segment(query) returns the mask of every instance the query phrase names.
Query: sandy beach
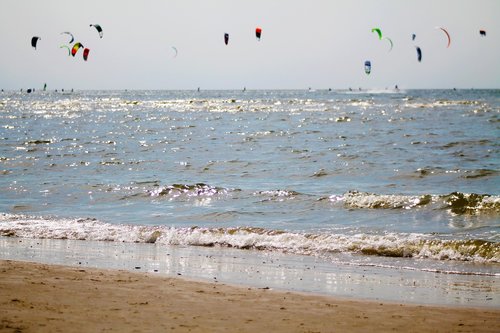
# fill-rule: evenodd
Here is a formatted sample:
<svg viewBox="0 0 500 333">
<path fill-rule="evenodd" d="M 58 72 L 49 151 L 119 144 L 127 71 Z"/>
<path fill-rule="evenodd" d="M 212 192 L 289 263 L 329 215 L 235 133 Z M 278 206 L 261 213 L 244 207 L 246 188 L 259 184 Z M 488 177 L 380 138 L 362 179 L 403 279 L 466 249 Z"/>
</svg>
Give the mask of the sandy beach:
<svg viewBox="0 0 500 333">
<path fill-rule="evenodd" d="M 227 285 L 216 282 L 210 283 L 145 273 L 51 265 L 18 261 L 2 260 L 0 264 L 0 331 L 7 332 L 206 332 L 387 332 L 498 332 L 500 328 L 500 309 L 489 308 L 442 307 L 343 299 L 330 297 Z"/>
</svg>

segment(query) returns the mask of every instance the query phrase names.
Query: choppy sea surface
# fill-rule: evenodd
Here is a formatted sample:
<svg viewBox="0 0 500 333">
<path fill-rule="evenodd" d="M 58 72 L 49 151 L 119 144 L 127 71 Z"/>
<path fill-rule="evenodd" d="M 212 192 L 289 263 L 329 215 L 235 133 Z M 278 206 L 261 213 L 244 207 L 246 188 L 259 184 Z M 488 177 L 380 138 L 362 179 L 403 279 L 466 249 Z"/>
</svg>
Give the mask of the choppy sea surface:
<svg viewBox="0 0 500 333">
<path fill-rule="evenodd" d="M 470 275 L 500 276 L 500 90 L 410 90 L 350 91 L 248 90 L 244 91 L 146 91 L 0 92 L 0 236 L 7 237 L 79 240 L 231 248 L 320 257 L 336 263 L 384 268 L 402 267 L 409 270 Z"/>
</svg>

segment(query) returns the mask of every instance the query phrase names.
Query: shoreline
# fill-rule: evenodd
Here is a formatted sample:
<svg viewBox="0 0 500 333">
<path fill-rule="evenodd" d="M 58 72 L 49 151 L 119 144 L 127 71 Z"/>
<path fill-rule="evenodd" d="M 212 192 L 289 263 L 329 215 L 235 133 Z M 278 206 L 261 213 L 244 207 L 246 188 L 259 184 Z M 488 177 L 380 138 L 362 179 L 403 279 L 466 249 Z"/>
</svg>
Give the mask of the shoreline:
<svg viewBox="0 0 500 333">
<path fill-rule="evenodd" d="M 397 268 L 358 266 L 310 256 L 304 256 L 262 251 L 215 247 L 171 246 L 153 244 L 45 239 L 31 239 L 7 237 L 0 237 L 0 260 L 36 262 L 42 264 L 70 266 L 83 269 L 90 268 L 120 270 L 172 277 L 181 277 L 199 281 L 225 283 L 231 285 L 313 294 L 339 298 L 421 305 L 473 307 L 500 309 L 500 280 L 498 276 L 455 275 Z"/>
<path fill-rule="evenodd" d="M 40 332 L 63 331 L 67 332 L 96 331 L 125 332 L 139 331 L 214 332 L 232 331 L 245 332 L 269 331 L 278 332 L 330 332 L 334 331 L 351 332 L 423 331 L 446 332 L 497 332 L 500 327 L 500 309 L 490 309 L 470 307 L 434 306 L 347 299 L 293 292 L 279 291 L 261 288 L 232 286 L 217 282 L 203 282 L 190 280 L 183 277 L 169 277 L 145 273 L 116 270 L 74 267 L 7 260 L 0 260 L 0 332 Z"/>
</svg>

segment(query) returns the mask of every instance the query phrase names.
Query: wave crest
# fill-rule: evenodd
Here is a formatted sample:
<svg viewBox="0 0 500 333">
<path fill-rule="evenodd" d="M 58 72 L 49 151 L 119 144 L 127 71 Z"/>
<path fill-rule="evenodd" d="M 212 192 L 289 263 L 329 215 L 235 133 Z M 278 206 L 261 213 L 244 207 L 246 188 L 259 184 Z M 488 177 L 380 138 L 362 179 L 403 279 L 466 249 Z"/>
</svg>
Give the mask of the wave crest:
<svg viewBox="0 0 500 333">
<path fill-rule="evenodd" d="M 500 263 L 500 243 L 477 239 L 455 240 L 440 239 L 421 234 L 388 233 L 379 235 L 371 234 L 334 234 L 320 233 L 312 234 L 245 227 L 223 228 L 202 228 L 198 227 L 180 228 L 172 227 L 119 225 L 104 223 L 94 219 L 56 219 L 18 215 L 2 214 L 0 218 L 0 235 L 10 237 L 88 240 L 121 242 L 152 243 L 171 245 L 200 246 L 216 246 L 273 251 L 296 254 L 320 256 L 336 253 L 353 253 L 376 256 L 395 257 L 431 258 L 432 259 Z"/>
<path fill-rule="evenodd" d="M 329 200 L 334 203 L 341 202 L 346 207 L 350 209 L 410 209 L 430 205 L 434 209 L 447 209 L 452 213 L 457 215 L 487 213 L 497 214 L 500 213 L 500 197 L 487 194 L 480 194 L 455 192 L 445 195 L 436 195 L 426 194 L 418 196 L 404 195 L 387 195 L 370 193 L 366 192 L 351 191 L 343 195 L 330 195 Z"/>
<path fill-rule="evenodd" d="M 477 194 L 473 193 L 469 194 L 457 192 L 454 192 L 450 194 L 443 197 L 444 200 L 448 207 L 453 213 L 458 214 L 472 214 L 480 212 L 484 212 L 488 211 L 491 212 L 500 213 L 500 198 L 482 194 Z"/>
<path fill-rule="evenodd" d="M 189 197 L 193 197 L 212 196 L 220 194 L 227 194 L 231 191 L 229 189 L 218 187 L 213 187 L 209 185 L 202 183 L 198 183 L 193 185 L 181 184 L 175 184 L 167 186 L 160 187 L 156 189 L 148 191 L 149 196 L 160 196 L 177 197 L 182 196 Z"/>
</svg>

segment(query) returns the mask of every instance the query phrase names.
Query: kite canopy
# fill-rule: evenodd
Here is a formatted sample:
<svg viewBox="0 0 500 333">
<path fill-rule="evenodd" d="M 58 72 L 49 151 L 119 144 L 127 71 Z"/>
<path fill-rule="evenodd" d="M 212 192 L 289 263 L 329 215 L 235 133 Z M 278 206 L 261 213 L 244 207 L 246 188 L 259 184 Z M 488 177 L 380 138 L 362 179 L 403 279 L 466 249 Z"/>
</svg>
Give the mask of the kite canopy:
<svg viewBox="0 0 500 333">
<path fill-rule="evenodd" d="M 71 51 L 72 56 L 74 57 L 79 49 L 83 47 L 83 46 L 80 42 L 76 42 L 78 43 L 75 43 Z"/>
<path fill-rule="evenodd" d="M 371 32 L 374 33 L 374 32 L 377 33 L 379 40 L 386 40 L 390 43 L 390 47 L 389 51 L 391 51 L 393 47 L 393 43 L 391 39 L 388 37 L 383 37 L 382 34 L 382 30 L 381 32 L 380 28 L 372 28 Z"/>
<path fill-rule="evenodd" d="M 72 33 L 68 32 L 63 32 L 60 34 L 68 34 L 71 38 L 69 42 L 70 44 L 73 43 L 74 39 L 74 37 Z"/>
<path fill-rule="evenodd" d="M 90 51 L 88 48 L 85 48 L 83 52 L 83 58 L 86 62 Z"/>
<path fill-rule="evenodd" d="M 176 47 L 172 46 L 172 48 L 174 51 L 174 56 L 172 57 L 176 58 L 178 53 L 178 51 Z"/>
<path fill-rule="evenodd" d="M 227 33 L 224 34 L 224 39 L 225 45 L 228 45 L 229 38 L 229 34 Z"/>
<path fill-rule="evenodd" d="M 365 60 L 364 67 L 365 72 L 368 76 L 371 72 L 371 62 L 367 60 L 366 62 Z"/>
<path fill-rule="evenodd" d="M 255 31 L 256 36 L 257 40 L 260 40 L 261 38 L 262 29 L 259 27 L 257 27 Z"/>
<path fill-rule="evenodd" d="M 98 32 L 101 39 L 103 36 L 103 31 L 100 25 L 98 24 L 90 24 L 90 27 L 94 27 Z"/>
<path fill-rule="evenodd" d="M 39 39 L 40 41 L 41 37 L 35 36 L 33 38 L 32 36 L 31 43 L 32 47 L 35 49 L 36 49 L 37 43 Z"/>
<path fill-rule="evenodd" d="M 418 61 L 421 62 L 422 58 L 422 52 L 420 48 L 421 47 L 416 46 L 417 56 Z"/>
<path fill-rule="evenodd" d="M 440 27 L 436 27 L 436 29 L 440 29 L 441 30 L 446 34 L 448 42 L 447 44 L 447 48 L 450 47 L 451 42 L 451 38 L 448 32 L 445 28 Z"/>
<path fill-rule="evenodd" d="M 388 40 L 390 44 L 390 48 L 389 50 L 390 52 L 393 48 L 393 43 L 391 39 L 387 37 L 385 37 L 382 39 Z"/>
<path fill-rule="evenodd" d="M 412 34 L 412 41 L 414 41 L 416 37 L 416 34 Z"/>
<path fill-rule="evenodd" d="M 68 56 L 72 55 L 71 54 L 71 50 L 69 46 L 65 45 L 61 45 L 60 48 L 66 48 L 68 51 Z"/>
<path fill-rule="evenodd" d="M 484 30 L 479 30 L 480 35 L 482 36 L 486 36 L 486 31 Z"/>
<path fill-rule="evenodd" d="M 379 40 L 382 40 L 382 33 L 380 29 L 378 28 L 373 28 L 371 31 L 372 33 L 375 32 L 378 34 Z"/>
</svg>

